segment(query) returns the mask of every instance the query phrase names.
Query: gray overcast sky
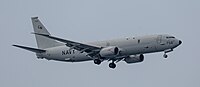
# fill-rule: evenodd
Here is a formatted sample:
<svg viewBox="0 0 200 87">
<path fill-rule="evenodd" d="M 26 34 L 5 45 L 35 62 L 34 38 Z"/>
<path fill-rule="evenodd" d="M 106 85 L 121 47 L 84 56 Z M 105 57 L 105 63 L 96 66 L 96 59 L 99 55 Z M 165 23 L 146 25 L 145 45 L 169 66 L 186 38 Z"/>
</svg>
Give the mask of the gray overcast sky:
<svg viewBox="0 0 200 87">
<path fill-rule="evenodd" d="M 198 39 L 200 36 L 200 0 L 0 0 L 0 36 L 1 40 L 0 51 L 0 87 L 82 87 L 109 87 L 107 86 L 116 87 L 167 87 L 200 87 L 200 63 L 199 48 L 200 40 Z M 137 36 L 153 34 L 168 34 L 173 35 L 182 40 L 183 44 L 176 49 L 171 53 L 169 53 L 169 59 L 163 59 L 163 53 L 149 54 L 145 55 L 145 61 L 141 63 L 129 65 L 123 62 L 119 62 L 116 69 L 110 69 L 108 66 L 108 62 L 103 62 L 100 66 L 94 65 L 92 61 L 79 63 L 71 63 L 41 60 L 36 59 L 35 54 L 27 51 L 12 47 L 11 44 L 19 44 L 36 47 L 35 37 L 29 33 L 33 31 L 30 17 L 38 15 L 40 19 L 53 35 L 72 40 L 83 42 L 109 39 L 130 36 Z"/>
</svg>

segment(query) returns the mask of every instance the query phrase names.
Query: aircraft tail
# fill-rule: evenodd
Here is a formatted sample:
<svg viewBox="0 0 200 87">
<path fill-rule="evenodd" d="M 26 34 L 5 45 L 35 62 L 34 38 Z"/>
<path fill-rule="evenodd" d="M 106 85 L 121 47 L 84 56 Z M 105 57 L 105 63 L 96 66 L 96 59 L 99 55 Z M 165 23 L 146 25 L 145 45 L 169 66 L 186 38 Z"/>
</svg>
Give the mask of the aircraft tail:
<svg viewBox="0 0 200 87">
<path fill-rule="evenodd" d="M 17 45 L 11 45 L 13 46 L 27 50 L 37 53 L 41 53 L 46 52 L 46 50 L 40 49 L 29 47 Z"/>
<path fill-rule="evenodd" d="M 38 48 L 45 49 L 45 48 L 49 48 L 57 46 L 59 46 L 63 45 L 63 44 L 56 41 L 52 39 L 39 35 L 35 34 L 35 36 Z M 50 34 L 44 26 L 40 21 L 38 18 L 39 17 L 32 17 L 31 19 L 32 21 L 34 32 L 35 33 L 41 34 L 50 35 Z"/>
</svg>

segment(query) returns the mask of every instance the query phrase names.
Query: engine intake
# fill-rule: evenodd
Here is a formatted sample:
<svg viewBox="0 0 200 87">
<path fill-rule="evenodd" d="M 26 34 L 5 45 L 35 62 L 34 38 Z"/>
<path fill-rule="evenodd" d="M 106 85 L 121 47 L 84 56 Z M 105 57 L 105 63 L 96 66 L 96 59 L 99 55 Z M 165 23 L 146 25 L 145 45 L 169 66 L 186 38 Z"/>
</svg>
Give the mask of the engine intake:
<svg viewBox="0 0 200 87">
<path fill-rule="evenodd" d="M 125 61 L 125 62 L 129 64 L 134 63 L 136 63 L 144 61 L 144 55 L 142 54 L 138 54 L 140 55 L 131 55 L 123 60 Z"/>
<path fill-rule="evenodd" d="M 114 57 L 118 55 L 119 53 L 119 48 L 114 46 L 109 46 L 111 47 L 106 47 L 102 49 L 101 48 L 100 55 L 102 57 Z"/>
</svg>

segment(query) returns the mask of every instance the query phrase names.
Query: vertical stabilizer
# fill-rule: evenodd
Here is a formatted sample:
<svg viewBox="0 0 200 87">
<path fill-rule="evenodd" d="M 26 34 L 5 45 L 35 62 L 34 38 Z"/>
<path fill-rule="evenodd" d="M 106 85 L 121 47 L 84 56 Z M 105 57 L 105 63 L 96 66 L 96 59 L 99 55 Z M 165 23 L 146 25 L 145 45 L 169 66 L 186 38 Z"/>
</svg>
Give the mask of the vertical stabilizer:
<svg viewBox="0 0 200 87">
<path fill-rule="evenodd" d="M 56 41 L 52 39 L 39 35 L 35 34 L 35 36 L 38 48 L 43 48 L 41 49 L 49 48 L 57 46 L 63 45 L 63 44 Z M 34 32 L 35 33 L 41 34 L 50 35 L 50 34 L 44 26 L 40 21 L 38 18 L 39 17 L 32 17 L 31 19 L 32 21 Z"/>
</svg>

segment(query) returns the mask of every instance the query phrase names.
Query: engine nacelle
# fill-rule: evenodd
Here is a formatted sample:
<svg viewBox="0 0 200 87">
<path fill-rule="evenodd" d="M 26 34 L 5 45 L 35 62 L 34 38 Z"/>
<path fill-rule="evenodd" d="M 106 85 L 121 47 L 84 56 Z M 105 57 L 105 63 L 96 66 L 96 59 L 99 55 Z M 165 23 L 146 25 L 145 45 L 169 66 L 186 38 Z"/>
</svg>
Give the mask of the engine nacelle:
<svg viewBox="0 0 200 87">
<path fill-rule="evenodd" d="M 144 55 L 142 54 L 138 55 L 131 55 L 123 60 L 125 61 L 125 62 L 129 64 L 134 63 L 142 62 L 144 59 Z"/>
<path fill-rule="evenodd" d="M 119 48 L 114 46 L 108 46 L 110 47 L 106 47 L 102 49 L 101 48 L 100 55 L 102 57 L 114 57 L 118 55 L 119 53 Z"/>
</svg>

